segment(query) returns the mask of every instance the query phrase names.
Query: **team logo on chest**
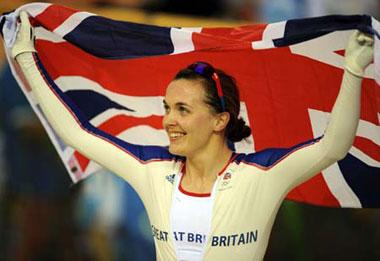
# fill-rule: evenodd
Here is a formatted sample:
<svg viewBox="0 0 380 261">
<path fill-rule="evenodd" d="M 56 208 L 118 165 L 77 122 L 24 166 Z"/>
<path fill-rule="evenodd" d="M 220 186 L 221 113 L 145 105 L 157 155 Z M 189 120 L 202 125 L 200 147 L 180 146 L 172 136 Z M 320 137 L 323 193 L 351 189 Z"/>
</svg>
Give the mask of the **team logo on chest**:
<svg viewBox="0 0 380 261">
<path fill-rule="evenodd" d="M 232 175 L 230 172 L 228 172 L 224 174 L 223 179 L 225 181 L 230 180 Z"/>
<path fill-rule="evenodd" d="M 220 187 L 219 186 L 219 191 L 221 191 L 231 188 L 232 186 L 231 182 L 232 178 L 232 172 L 229 172 L 229 171 L 225 173 L 222 178 Z"/>
<path fill-rule="evenodd" d="M 170 174 L 172 175 L 168 175 L 165 177 L 167 181 L 168 181 L 172 184 L 174 184 L 174 182 L 175 174 Z"/>
</svg>

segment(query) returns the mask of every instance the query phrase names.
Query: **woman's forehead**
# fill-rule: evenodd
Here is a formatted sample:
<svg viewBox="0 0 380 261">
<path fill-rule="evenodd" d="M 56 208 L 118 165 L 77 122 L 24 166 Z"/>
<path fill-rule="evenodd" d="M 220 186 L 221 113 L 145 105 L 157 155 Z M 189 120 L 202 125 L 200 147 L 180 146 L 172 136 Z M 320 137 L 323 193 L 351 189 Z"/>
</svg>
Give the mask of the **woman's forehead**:
<svg viewBox="0 0 380 261">
<path fill-rule="evenodd" d="M 166 90 L 165 98 L 165 102 L 169 104 L 172 103 L 182 102 L 192 104 L 199 102 L 204 102 L 204 89 L 199 81 L 195 80 L 191 80 L 179 79 L 180 80 L 175 80 L 171 82 L 168 86 Z"/>
</svg>

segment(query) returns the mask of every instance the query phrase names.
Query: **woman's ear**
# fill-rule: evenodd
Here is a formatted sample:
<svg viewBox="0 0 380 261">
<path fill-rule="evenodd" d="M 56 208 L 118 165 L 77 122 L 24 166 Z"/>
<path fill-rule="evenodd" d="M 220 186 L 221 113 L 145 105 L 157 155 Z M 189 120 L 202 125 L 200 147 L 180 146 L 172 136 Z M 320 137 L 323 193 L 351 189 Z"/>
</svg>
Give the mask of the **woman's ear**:
<svg viewBox="0 0 380 261">
<path fill-rule="evenodd" d="M 223 112 L 216 115 L 216 119 L 214 129 L 214 131 L 223 131 L 226 127 L 230 119 L 230 115 L 229 112 Z"/>
</svg>

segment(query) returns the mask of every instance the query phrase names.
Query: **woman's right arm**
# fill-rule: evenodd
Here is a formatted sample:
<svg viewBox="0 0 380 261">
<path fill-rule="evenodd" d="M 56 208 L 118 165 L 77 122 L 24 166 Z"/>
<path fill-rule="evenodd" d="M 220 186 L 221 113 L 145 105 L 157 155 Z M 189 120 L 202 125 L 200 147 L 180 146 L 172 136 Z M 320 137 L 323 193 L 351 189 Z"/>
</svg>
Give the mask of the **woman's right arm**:
<svg viewBox="0 0 380 261">
<path fill-rule="evenodd" d="M 116 145 L 105 138 L 94 133 L 84 128 L 78 120 L 65 105 L 56 94 L 43 75 L 40 70 L 37 63 L 38 59 L 37 54 L 34 48 L 33 35 L 27 14 L 24 12 L 20 14 L 21 22 L 21 26 L 14 46 L 12 49 L 12 55 L 16 60 L 49 122 L 57 133 L 63 140 L 68 145 L 74 148 L 84 155 L 130 182 L 132 186 L 136 185 L 137 179 L 141 180 L 146 178 L 146 171 L 145 164 L 137 157 L 121 146 Z M 128 176 L 133 174 L 134 177 Z"/>
<path fill-rule="evenodd" d="M 350 36 L 345 53 L 345 68 L 339 93 L 332 110 L 330 120 L 323 136 L 319 139 L 303 144 L 292 149 L 278 161 L 272 169 L 274 184 L 285 188 L 289 190 L 309 179 L 324 169 L 345 157 L 353 143 L 360 117 L 361 97 L 361 85 L 365 70 L 371 62 L 373 58 L 373 45 L 374 41 L 372 37 L 361 32 L 357 31 Z"/>
</svg>

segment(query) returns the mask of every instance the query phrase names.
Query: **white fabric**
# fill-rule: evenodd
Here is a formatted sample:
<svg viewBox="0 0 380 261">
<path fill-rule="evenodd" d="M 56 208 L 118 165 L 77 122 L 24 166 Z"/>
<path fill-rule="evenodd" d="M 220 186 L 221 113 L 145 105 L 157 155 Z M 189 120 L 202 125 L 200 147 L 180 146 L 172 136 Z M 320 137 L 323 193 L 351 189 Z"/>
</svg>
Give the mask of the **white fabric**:
<svg viewBox="0 0 380 261">
<path fill-rule="evenodd" d="M 323 138 L 318 141 L 309 143 L 294 150 L 269 166 L 262 166 L 255 155 L 239 155 L 235 162 L 230 163 L 223 175 L 218 176 L 211 197 L 213 207 L 208 240 L 203 255 L 203 260 L 262 260 L 268 243 L 271 228 L 280 205 L 286 194 L 293 188 L 343 157 L 351 147 L 355 134 L 359 118 L 360 106 L 361 79 L 345 71 L 340 92 L 334 106 L 329 124 Z M 50 123 L 67 144 L 74 147 L 84 155 L 109 169 L 130 183 L 140 196 L 147 210 L 152 226 L 152 231 L 156 246 L 157 260 L 178 260 L 173 236 L 171 232 L 174 213 L 172 213 L 173 198 L 180 170 L 184 163 L 173 158 L 167 158 L 165 148 L 161 148 L 162 158 L 147 161 L 139 158 L 127 149 L 144 149 L 130 144 L 125 148 L 119 146 L 82 128 L 75 117 L 61 101 L 44 77 L 36 64 L 37 57 L 30 53 L 22 53 L 17 56 L 17 61 L 36 98 Z"/>
<path fill-rule="evenodd" d="M 173 233 L 174 243 L 178 260 L 183 261 L 197 261 L 203 259 L 203 253 L 206 245 L 207 239 L 211 224 L 212 206 L 212 197 L 210 196 L 205 197 L 191 196 L 185 194 L 179 190 L 179 183 L 175 189 L 171 212 L 171 228 Z"/>
</svg>

